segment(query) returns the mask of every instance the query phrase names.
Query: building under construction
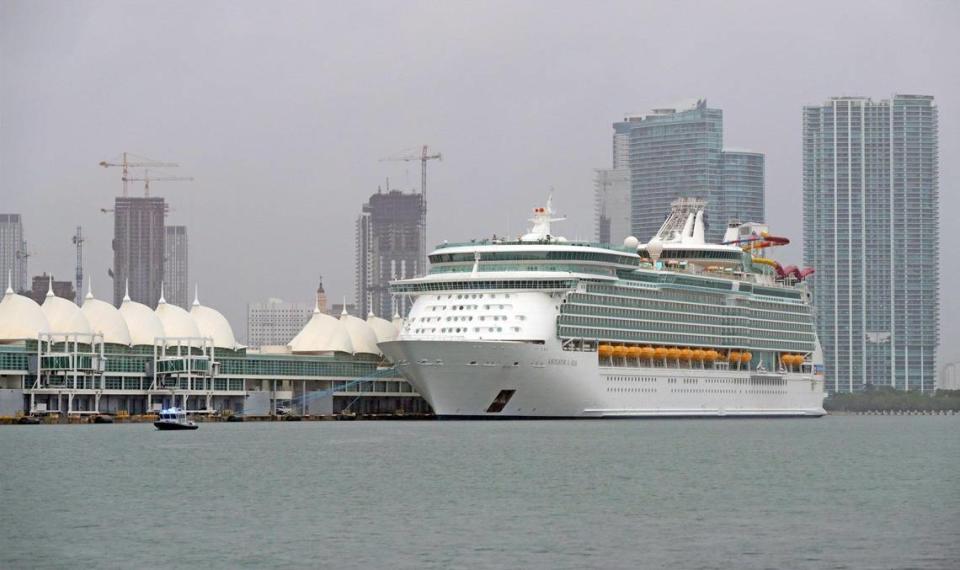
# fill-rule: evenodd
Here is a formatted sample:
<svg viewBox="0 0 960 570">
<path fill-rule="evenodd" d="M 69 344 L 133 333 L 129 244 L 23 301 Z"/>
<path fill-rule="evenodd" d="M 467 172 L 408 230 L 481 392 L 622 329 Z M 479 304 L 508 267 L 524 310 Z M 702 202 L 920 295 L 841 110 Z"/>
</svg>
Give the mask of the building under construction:
<svg viewBox="0 0 960 570">
<path fill-rule="evenodd" d="M 385 193 L 378 191 L 364 205 L 356 223 L 356 302 L 361 316 L 373 313 L 382 317 L 388 317 L 396 313 L 406 315 L 410 301 L 406 298 L 395 298 L 390 294 L 389 285 L 390 281 L 409 278 L 425 273 L 424 228 L 424 204 L 421 193 L 409 193 L 393 190 Z"/>
<path fill-rule="evenodd" d="M 116 197 L 114 208 L 114 231 L 113 304 L 119 306 L 128 290 L 130 299 L 154 307 L 160 298 L 163 277 L 165 246 L 165 225 L 166 203 L 162 197 Z"/>
</svg>

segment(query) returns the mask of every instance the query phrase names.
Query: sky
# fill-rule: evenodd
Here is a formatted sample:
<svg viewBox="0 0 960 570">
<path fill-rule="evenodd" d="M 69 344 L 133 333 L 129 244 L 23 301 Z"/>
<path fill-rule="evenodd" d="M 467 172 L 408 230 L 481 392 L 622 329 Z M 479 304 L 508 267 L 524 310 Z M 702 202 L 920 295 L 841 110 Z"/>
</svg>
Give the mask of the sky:
<svg viewBox="0 0 960 570">
<path fill-rule="evenodd" d="M 22 213 L 30 252 L 30 271 L 72 280 L 76 253 L 70 237 L 83 225 L 85 271 L 97 297 L 110 300 L 112 217 L 101 212 L 121 190 L 119 170 L 97 167 L 125 151 L 182 165 L 165 174 L 194 177 L 195 181 L 156 183 L 150 189 L 170 202 L 169 224 L 187 224 L 190 238 L 190 280 L 199 284 L 201 302 L 222 311 L 242 337 L 247 303 L 272 297 L 309 302 L 321 275 L 331 303 L 354 298 L 354 221 L 363 202 L 381 186 L 409 190 L 419 186 L 419 164 L 378 160 L 425 143 L 444 157 L 428 165 L 428 244 L 523 231 L 529 211 L 554 188 L 554 208 L 570 218 L 556 229 L 571 239 L 593 236 L 593 170 L 611 165 L 611 122 L 681 99 L 701 97 L 724 112 L 724 145 L 766 153 L 766 210 L 771 228 L 794 239 L 779 255 L 783 262 L 799 264 L 801 253 L 801 109 L 839 95 L 861 95 L 883 100 L 895 93 L 933 94 L 940 109 L 940 150 L 942 328 L 941 361 L 960 361 L 960 299 L 949 286 L 960 278 L 960 240 L 949 230 L 959 211 L 960 77 L 958 70 L 960 3 L 951 1 L 536 2 L 531 1 L 443 2 L 82 1 L 0 0 L 0 212 Z"/>
</svg>

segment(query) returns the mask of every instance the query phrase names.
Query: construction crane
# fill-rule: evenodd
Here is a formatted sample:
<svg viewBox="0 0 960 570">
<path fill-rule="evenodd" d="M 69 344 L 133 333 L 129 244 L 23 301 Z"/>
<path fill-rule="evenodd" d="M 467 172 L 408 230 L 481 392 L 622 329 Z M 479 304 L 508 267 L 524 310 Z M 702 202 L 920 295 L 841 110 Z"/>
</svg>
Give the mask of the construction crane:
<svg viewBox="0 0 960 570">
<path fill-rule="evenodd" d="M 128 183 L 131 179 L 129 177 L 129 168 L 134 167 L 140 167 L 144 168 L 155 167 L 178 167 L 179 163 L 156 161 L 142 157 L 137 156 L 127 152 L 123 152 L 121 162 L 115 162 L 101 161 L 99 165 L 106 168 L 111 167 L 118 167 L 122 168 L 122 180 L 123 184 L 122 197 L 128 197 Z M 133 161 L 128 160 L 131 156 L 137 159 Z"/>
<path fill-rule="evenodd" d="M 381 162 L 388 161 L 401 161 L 405 162 L 420 161 L 421 165 L 421 202 L 422 200 L 420 227 L 421 231 L 420 242 L 421 257 L 420 266 L 420 274 L 426 273 L 426 222 L 427 200 L 427 162 L 430 160 L 442 160 L 442 155 L 438 152 L 430 154 L 428 145 L 422 145 L 418 152 L 416 149 L 406 151 L 380 159 Z"/>
<path fill-rule="evenodd" d="M 75 292 L 76 296 L 76 304 L 81 305 L 83 279 L 82 258 L 82 246 L 84 239 L 82 236 L 82 227 L 77 225 L 76 232 L 72 239 L 73 244 L 75 244 L 77 257 L 76 264 L 76 274 L 75 272 L 76 286 Z"/>
<path fill-rule="evenodd" d="M 127 181 L 144 181 L 144 197 L 149 197 L 150 193 L 150 181 L 194 181 L 193 177 L 166 176 L 160 177 L 150 177 L 149 170 L 145 169 L 143 178 L 126 178 Z"/>
</svg>

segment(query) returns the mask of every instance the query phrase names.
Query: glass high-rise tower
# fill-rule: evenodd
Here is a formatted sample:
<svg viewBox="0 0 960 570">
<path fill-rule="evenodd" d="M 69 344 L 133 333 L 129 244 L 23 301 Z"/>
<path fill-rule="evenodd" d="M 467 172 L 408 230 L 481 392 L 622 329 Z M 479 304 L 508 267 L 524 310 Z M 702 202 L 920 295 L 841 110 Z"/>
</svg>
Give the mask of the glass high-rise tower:
<svg viewBox="0 0 960 570">
<path fill-rule="evenodd" d="M 165 290 L 165 297 L 167 302 L 189 310 L 190 306 L 188 272 L 188 238 L 186 226 L 181 225 L 165 226 L 164 250 L 165 248 L 163 277 Z"/>
<path fill-rule="evenodd" d="M 696 197 L 706 201 L 707 241 L 720 242 L 730 220 L 764 222 L 764 154 L 747 151 L 724 151 L 723 146 L 723 110 L 708 108 L 705 98 L 682 103 L 672 107 L 655 109 L 647 115 L 626 117 L 623 121 L 614 124 L 614 162 L 625 153 L 629 170 L 632 232 L 643 242 L 654 236 L 671 210 L 671 203 L 679 197 Z"/>
<path fill-rule="evenodd" d="M 824 348 L 828 389 L 837 392 L 858 391 L 871 384 L 906 389 L 930 390 L 934 388 L 936 353 L 939 341 L 938 112 L 932 96 L 896 95 L 890 100 L 875 101 L 861 97 L 836 97 L 821 105 L 803 108 L 804 263 L 816 269 L 812 282 L 819 337 Z"/>
</svg>

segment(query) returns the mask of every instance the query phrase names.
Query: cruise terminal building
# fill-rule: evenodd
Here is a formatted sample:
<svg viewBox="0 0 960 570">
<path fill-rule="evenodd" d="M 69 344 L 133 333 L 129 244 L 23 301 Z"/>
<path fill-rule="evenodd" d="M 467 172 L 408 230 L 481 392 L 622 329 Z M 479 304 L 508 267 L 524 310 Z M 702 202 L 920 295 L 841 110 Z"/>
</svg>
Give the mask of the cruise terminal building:
<svg viewBox="0 0 960 570">
<path fill-rule="evenodd" d="M 87 293 L 82 307 L 49 291 L 42 305 L 8 287 L 0 302 L 0 418 L 28 414 L 58 413 L 62 415 L 145 414 L 176 405 L 192 413 L 267 416 L 282 413 L 311 416 L 343 414 L 430 414 L 429 406 L 384 357 L 376 344 L 396 338 L 402 322 L 397 316 L 393 322 L 370 315 L 365 320 L 345 313 L 338 318 L 315 311 L 310 320 L 287 346 L 248 350 L 238 343 L 225 316 L 195 299 L 189 312 L 161 298 L 155 310 L 126 296 L 118 308 Z"/>
</svg>

